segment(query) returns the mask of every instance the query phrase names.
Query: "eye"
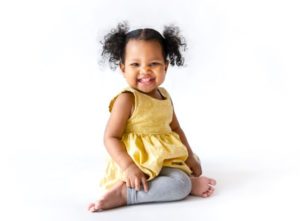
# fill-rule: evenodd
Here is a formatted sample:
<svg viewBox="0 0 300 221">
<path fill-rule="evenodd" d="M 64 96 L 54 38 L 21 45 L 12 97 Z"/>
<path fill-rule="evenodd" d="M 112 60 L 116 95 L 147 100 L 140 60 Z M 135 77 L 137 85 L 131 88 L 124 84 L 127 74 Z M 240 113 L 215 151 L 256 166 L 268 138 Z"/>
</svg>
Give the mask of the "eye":
<svg viewBox="0 0 300 221">
<path fill-rule="evenodd" d="M 140 65 L 137 63 L 131 63 L 130 66 L 133 67 L 138 67 Z"/>
<path fill-rule="evenodd" d="M 153 62 L 149 64 L 151 65 L 149 66 L 153 66 L 151 67 L 156 66 L 160 64 L 157 62 Z"/>
</svg>

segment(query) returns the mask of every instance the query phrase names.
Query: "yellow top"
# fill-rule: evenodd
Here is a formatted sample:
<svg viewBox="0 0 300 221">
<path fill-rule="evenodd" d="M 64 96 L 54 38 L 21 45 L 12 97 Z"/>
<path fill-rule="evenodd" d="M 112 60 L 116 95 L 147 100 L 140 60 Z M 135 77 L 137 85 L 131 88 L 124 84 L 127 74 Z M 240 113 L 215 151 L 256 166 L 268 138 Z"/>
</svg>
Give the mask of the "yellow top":
<svg viewBox="0 0 300 221">
<path fill-rule="evenodd" d="M 172 131 L 170 127 L 173 114 L 173 108 L 170 96 L 166 90 L 160 87 L 159 91 L 165 99 L 161 100 L 157 99 L 131 88 L 127 88 L 112 99 L 109 106 L 110 112 L 115 100 L 121 93 L 130 92 L 134 95 L 135 100 L 134 105 L 134 110 L 131 116 L 128 120 L 122 139 L 128 153 L 134 162 L 145 174 L 149 176 L 148 181 L 154 178 L 159 174 L 162 167 L 174 167 L 182 170 L 191 175 L 191 169 L 184 163 L 188 156 L 188 152 L 185 146 L 181 141 L 178 134 Z M 101 184 L 105 189 L 109 189 L 111 187 L 118 181 L 123 179 L 121 168 L 110 158 L 107 165 L 105 177 L 101 180 Z"/>
</svg>

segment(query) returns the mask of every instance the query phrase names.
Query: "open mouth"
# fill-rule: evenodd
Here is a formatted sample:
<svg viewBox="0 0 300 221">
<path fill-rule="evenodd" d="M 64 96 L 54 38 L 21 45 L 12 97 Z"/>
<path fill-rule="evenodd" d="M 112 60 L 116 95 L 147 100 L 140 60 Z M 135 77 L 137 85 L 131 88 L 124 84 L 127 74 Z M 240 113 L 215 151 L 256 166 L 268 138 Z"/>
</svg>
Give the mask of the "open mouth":
<svg viewBox="0 0 300 221">
<path fill-rule="evenodd" d="M 152 83 L 155 79 L 156 78 L 145 77 L 147 78 L 143 78 L 137 79 L 138 82 L 144 84 L 148 84 Z"/>
</svg>

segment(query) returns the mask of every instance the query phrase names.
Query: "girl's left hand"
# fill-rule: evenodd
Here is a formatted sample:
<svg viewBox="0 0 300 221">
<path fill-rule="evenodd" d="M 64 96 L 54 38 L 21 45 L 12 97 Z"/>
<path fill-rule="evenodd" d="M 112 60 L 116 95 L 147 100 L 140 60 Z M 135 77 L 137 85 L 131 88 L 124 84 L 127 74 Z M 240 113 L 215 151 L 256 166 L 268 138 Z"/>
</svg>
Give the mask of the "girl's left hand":
<svg viewBox="0 0 300 221">
<path fill-rule="evenodd" d="M 197 177 L 201 175 L 202 173 L 201 164 L 200 166 L 200 161 L 198 160 L 196 160 L 194 155 L 191 155 L 187 158 L 186 163 L 192 171 L 192 175 Z"/>
</svg>

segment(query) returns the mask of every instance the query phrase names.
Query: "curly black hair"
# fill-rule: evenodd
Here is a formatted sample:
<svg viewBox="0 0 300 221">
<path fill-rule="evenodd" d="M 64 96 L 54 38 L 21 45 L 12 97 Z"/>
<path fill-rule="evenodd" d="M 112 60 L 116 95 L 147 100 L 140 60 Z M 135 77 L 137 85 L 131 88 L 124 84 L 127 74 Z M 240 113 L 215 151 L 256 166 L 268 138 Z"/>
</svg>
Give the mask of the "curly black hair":
<svg viewBox="0 0 300 221">
<path fill-rule="evenodd" d="M 104 36 L 104 41 L 99 41 L 103 46 L 101 55 L 104 60 L 108 60 L 110 67 L 114 70 L 120 63 L 124 64 L 125 58 L 125 48 L 128 41 L 133 39 L 140 40 L 151 41 L 155 41 L 159 42 L 162 48 L 164 59 L 172 65 L 183 66 L 184 64 L 184 59 L 181 52 L 186 50 L 186 42 L 183 36 L 180 35 L 180 31 L 178 27 L 173 25 L 167 26 L 164 27 L 163 36 L 157 31 L 153 29 L 147 28 L 141 29 L 137 29 L 129 32 L 129 27 L 127 22 L 123 22 L 118 24 L 116 28 L 111 30 L 108 34 Z"/>
</svg>

